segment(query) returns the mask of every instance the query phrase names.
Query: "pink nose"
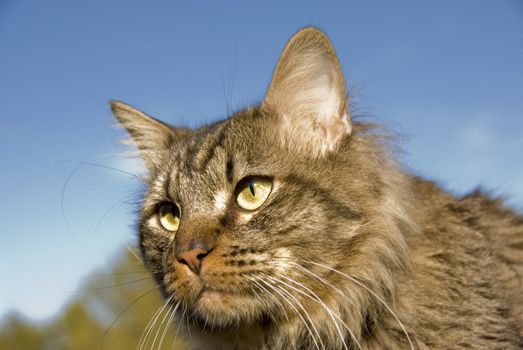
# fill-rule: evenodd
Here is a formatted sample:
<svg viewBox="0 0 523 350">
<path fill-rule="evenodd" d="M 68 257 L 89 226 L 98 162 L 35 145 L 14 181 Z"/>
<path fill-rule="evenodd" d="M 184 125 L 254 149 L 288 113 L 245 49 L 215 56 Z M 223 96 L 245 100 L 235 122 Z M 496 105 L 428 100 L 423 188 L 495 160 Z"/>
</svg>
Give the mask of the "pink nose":
<svg viewBox="0 0 523 350">
<path fill-rule="evenodd" d="M 199 247 L 191 250 L 181 252 L 176 255 L 177 260 L 181 263 L 186 264 L 195 274 L 199 274 L 203 258 L 208 254 L 210 250 Z"/>
</svg>

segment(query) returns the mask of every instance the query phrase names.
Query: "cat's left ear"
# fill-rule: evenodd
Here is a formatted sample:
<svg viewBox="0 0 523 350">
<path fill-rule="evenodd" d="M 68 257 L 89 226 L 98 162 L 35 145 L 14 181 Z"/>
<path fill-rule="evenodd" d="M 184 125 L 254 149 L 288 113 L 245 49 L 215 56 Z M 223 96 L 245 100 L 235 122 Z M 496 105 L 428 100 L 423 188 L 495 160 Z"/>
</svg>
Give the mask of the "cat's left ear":
<svg viewBox="0 0 523 350">
<path fill-rule="evenodd" d="M 347 105 L 347 98 L 344 78 L 337 56 L 331 43 L 325 34 L 316 28 L 305 28 L 296 33 L 289 41 L 281 54 L 265 99 L 262 106 L 279 114 L 294 141 L 306 142 L 313 147 L 312 152 L 324 155 L 329 152 L 336 150 L 343 137 L 351 134 L 352 129 L 350 115 Z"/>
<path fill-rule="evenodd" d="M 162 153 L 168 150 L 173 143 L 175 134 L 174 129 L 168 125 L 124 103 L 117 101 L 111 101 L 110 105 L 113 113 L 119 122 L 121 126 L 125 128 L 129 133 L 134 144 L 138 147 L 147 167 L 150 171 L 155 169 L 162 157 Z"/>
</svg>

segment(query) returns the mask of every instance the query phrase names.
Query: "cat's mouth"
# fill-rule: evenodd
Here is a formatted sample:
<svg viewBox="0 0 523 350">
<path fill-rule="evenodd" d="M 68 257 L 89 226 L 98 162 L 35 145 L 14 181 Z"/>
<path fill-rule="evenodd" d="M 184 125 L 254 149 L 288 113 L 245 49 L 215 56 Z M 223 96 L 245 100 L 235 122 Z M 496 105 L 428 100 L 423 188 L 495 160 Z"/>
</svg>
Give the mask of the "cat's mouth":
<svg viewBox="0 0 523 350">
<path fill-rule="evenodd" d="M 194 321 L 220 328 L 226 328 L 239 323 L 255 323 L 264 318 L 267 313 L 267 303 L 263 303 L 254 293 L 250 284 L 237 282 L 235 284 L 232 280 L 222 283 L 203 274 L 198 276 L 194 275 L 189 278 L 184 278 L 179 280 L 173 285 L 169 289 L 180 298 L 183 308 L 187 309 L 186 315 Z"/>
<path fill-rule="evenodd" d="M 225 327 L 238 322 L 254 322 L 265 314 L 262 310 L 263 305 L 259 305 L 249 294 L 214 288 L 204 287 L 200 292 L 193 305 L 193 310 L 195 315 L 199 319 L 205 320 L 206 324 L 211 324 L 218 326 Z"/>
<path fill-rule="evenodd" d="M 204 282 L 201 287 L 196 298 L 196 304 L 202 300 L 205 302 L 219 303 L 221 302 L 230 303 L 232 299 L 237 298 L 248 296 L 248 294 L 243 291 L 239 290 L 231 289 L 220 288 L 209 284 Z"/>
<path fill-rule="evenodd" d="M 218 254 L 216 250 L 206 256 L 201 268 L 197 273 L 192 273 L 188 267 L 175 261 L 173 272 L 177 278 L 167 280 L 173 282 L 169 289 L 181 299 L 183 304 L 191 310 L 190 315 L 194 316 L 195 320 L 204 320 L 206 324 L 211 324 L 215 326 L 224 327 L 241 322 L 256 322 L 268 313 L 269 304 L 260 291 L 255 288 L 261 269 L 259 262 L 260 258 L 247 250 L 243 251 L 235 248 L 237 250 L 223 251 Z M 223 255 L 227 255 L 225 259 Z"/>
</svg>

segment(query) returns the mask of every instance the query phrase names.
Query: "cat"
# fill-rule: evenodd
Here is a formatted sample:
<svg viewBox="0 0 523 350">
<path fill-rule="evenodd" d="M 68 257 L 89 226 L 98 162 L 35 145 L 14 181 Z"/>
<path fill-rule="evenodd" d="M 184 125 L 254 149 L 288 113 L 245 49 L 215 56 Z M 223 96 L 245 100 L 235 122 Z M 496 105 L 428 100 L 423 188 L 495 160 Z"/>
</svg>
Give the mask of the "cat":
<svg viewBox="0 0 523 350">
<path fill-rule="evenodd" d="M 523 218 L 496 200 L 478 191 L 462 197 L 451 196 L 434 183 L 407 173 L 395 161 L 384 129 L 352 119 L 344 77 L 333 46 L 323 31 L 308 26 L 295 34 L 283 50 L 263 102 L 215 123 L 195 130 L 170 126 L 122 102 L 112 101 L 111 108 L 119 123 L 128 131 L 148 169 L 147 186 L 140 212 L 139 241 L 145 263 L 162 289 L 171 318 L 176 317 L 193 349 L 523 349 Z"/>
</svg>

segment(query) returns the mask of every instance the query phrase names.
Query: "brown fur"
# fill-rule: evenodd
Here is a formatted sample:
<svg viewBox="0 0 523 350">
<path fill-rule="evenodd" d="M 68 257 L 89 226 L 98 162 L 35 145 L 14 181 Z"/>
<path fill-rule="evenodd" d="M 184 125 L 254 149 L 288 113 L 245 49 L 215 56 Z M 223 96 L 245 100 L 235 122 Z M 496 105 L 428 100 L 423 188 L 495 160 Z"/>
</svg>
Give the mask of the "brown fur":
<svg viewBox="0 0 523 350">
<path fill-rule="evenodd" d="M 177 307 L 177 318 L 196 349 L 516 349 L 523 348 L 523 219 L 499 201 L 477 192 L 459 199 L 445 192 L 435 184 L 407 174 L 396 165 L 383 135 L 370 125 L 351 121 L 346 102 L 344 79 L 334 50 L 323 32 L 308 27 L 294 35 L 281 56 L 265 101 L 226 120 L 195 130 L 172 128 L 116 101 L 111 108 L 123 126 L 127 128 L 142 153 L 149 170 L 148 187 L 141 210 L 140 243 L 146 264 L 161 285 L 170 309 Z M 234 203 L 235 187 L 241 179 L 251 175 L 266 176 L 274 180 L 272 193 L 258 211 L 246 212 Z M 196 242 L 203 242 L 213 249 L 202 259 L 201 273 L 196 274 L 177 258 L 177 252 Z M 176 234 L 162 230 L 156 219 L 159 203 L 174 202 L 181 208 L 181 224 Z"/>
</svg>

